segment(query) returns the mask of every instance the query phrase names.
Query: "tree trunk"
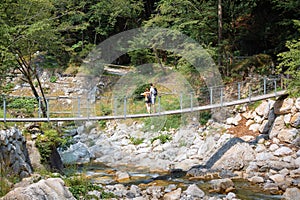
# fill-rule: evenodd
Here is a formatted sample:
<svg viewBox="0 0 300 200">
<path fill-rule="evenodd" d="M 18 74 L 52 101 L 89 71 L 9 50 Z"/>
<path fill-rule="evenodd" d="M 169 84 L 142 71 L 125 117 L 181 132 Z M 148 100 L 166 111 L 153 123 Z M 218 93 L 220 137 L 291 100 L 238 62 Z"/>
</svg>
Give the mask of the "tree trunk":
<svg viewBox="0 0 300 200">
<path fill-rule="evenodd" d="M 35 77 L 37 80 L 40 91 L 44 102 L 44 103 L 45 104 L 41 103 L 41 108 L 43 115 L 43 117 L 47 117 L 47 105 L 48 103 L 44 93 L 44 91 L 42 87 L 41 83 L 36 70 L 35 71 Z"/>
<path fill-rule="evenodd" d="M 218 66 L 221 67 L 222 63 L 221 58 L 222 60 L 222 49 L 221 45 L 222 37 L 222 0 L 218 0 L 218 49 L 219 53 L 218 58 Z"/>
<path fill-rule="evenodd" d="M 163 74 L 166 74 L 166 72 L 160 59 L 158 55 L 158 52 L 156 48 L 154 46 L 153 50 L 155 55 L 155 59 L 156 58 L 159 65 L 163 72 Z"/>
<path fill-rule="evenodd" d="M 25 81 L 29 84 L 34 96 L 38 102 L 39 104 L 40 100 L 40 96 L 37 90 L 34 85 L 32 78 L 33 77 L 35 77 L 37 79 L 39 86 L 40 91 L 44 100 L 44 103 L 41 103 L 41 108 L 43 116 L 43 117 L 47 117 L 47 103 L 46 99 L 44 95 L 43 89 L 40 82 L 39 78 L 35 69 L 33 69 L 30 65 L 23 57 L 20 51 L 16 50 L 13 52 L 16 52 L 18 56 L 18 58 L 16 59 L 18 63 L 19 64 L 18 69 L 24 76 L 25 77 Z"/>
</svg>

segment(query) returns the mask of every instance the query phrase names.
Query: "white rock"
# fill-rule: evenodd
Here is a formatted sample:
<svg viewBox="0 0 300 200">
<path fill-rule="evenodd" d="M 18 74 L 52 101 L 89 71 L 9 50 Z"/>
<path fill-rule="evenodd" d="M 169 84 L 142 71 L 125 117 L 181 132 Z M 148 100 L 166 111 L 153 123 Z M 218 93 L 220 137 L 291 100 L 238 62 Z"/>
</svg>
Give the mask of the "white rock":
<svg viewBox="0 0 300 200">
<path fill-rule="evenodd" d="M 285 176 L 281 174 L 276 174 L 269 177 L 269 178 L 276 183 L 281 183 L 285 180 Z"/>
<path fill-rule="evenodd" d="M 264 178 L 259 176 L 254 176 L 248 179 L 248 180 L 253 183 L 263 183 L 264 182 Z"/>
<path fill-rule="evenodd" d="M 255 123 L 261 124 L 263 120 L 264 119 L 260 116 L 255 116 L 254 119 Z"/>
<path fill-rule="evenodd" d="M 130 179 L 130 174 L 129 176 L 128 172 L 117 171 L 115 175 L 116 175 L 116 176 L 115 180 L 119 182 L 120 182 Z"/>
<path fill-rule="evenodd" d="M 300 157 L 299 157 L 295 159 L 295 163 L 296 167 L 300 168 Z"/>
<path fill-rule="evenodd" d="M 281 147 L 275 151 L 274 154 L 274 155 L 278 156 L 282 156 L 289 155 L 293 152 L 289 147 Z"/>
<path fill-rule="evenodd" d="M 273 160 L 274 158 L 273 154 L 268 152 L 261 152 L 263 153 L 258 153 L 256 156 L 256 160 L 260 161 Z"/>
<path fill-rule="evenodd" d="M 204 197 L 205 195 L 205 193 L 195 184 L 191 184 L 193 185 L 189 185 L 187 189 L 187 191 L 186 189 L 183 193 L 183 195 L 187 195 L 192 197 L 192 199 L 200 199 Z"/>
<path fill-rule="evenodd" d="M 296 188 L 287 188 L 284 194 L 283 193 L 283 198 L 286 200 L 298 200 L 300 196 L 300 189 Z"/>
<path fill-rule="evenodd" d="M 267 101 L 263 101 L 255 110 L 255 111 L 257 114 L 258 115 L 262 117 L 264 115 L 266 107 L 267 108 L 269 109 L 269 105 Z"/>
<path fill-rule="evenodd" d="M 297 129 L 284 129 L 282 130 L 278 133 L 277 138 L 281 141 L 289 143 L 293 143 L 292 142 L 297 134 L 298 133 Z"/>
<path fill-rule="evenodd" d="M 259 132 L 263 134 L 267 134 L 268 133 L 270 129 L 269 122 L 268 120 L 264 120 L 264 122 L 263 120 L 259 129 Z"/>
<path fill-rule="evenodd" d="M 247 119 L 246 125 L 247 127 L 255 123 L 255 121 L 251 119 L 249 119 L 248 121 Z"/>
<path fill-rule="evenodd" d="M 260 126 L 260 124 L 254 123 L 256 124 L 252 124 L 249 128 L 250 131 L 257 132 L 259 130 Z"/>
<path fill-rule="evenodd" d="M 258 144 L 255 149 L 256 152 L 259 153 L 260 153 L 266 150 L 266 149 L 265 145 L 261 144 Z"/>
<path fill-rule="evenodd" d="M 300 97 L 296 99 L 295 104 L 295 106 L 299 112 L 300 110 Z"/>
<path fill-rule="evenodd" d="M 180 197 L 182 189 L 180 188 L 177 189 L 168 193 L 164 194 L 163 199 L 166 200 L 176 200 L 180 199 Z"/>
<path fill-rule="evenodd" d="M 272 144 L 272 146 L 271 144 L 269 148 L 270 150 L 271 151 L 273 152 L 278 149 L 280 147 L 276 144 Z"/>
<path fill-rule="evenodd" d="M 287 113 L 289 114 L 284 115 L 284 123 L 287 125 L 289 125 L 291 120 L 291 115 L 292 117 L 291 113 Z"/>
</svg>

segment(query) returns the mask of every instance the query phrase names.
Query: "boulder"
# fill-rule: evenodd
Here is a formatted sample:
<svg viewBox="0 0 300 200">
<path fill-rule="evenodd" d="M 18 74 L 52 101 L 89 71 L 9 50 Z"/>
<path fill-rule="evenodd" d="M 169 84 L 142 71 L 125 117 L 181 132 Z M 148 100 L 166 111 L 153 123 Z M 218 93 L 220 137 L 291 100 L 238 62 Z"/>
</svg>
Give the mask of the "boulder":
<svg viewBox="0 0 300 200">
<path fill-rule="evenodd" d="M 116 176 L 115 180 L 118 182 L 122 182 L 127 181 L 130 179 L 130 175 L 126 172 L 118 171 L 117 173 L 116 171 Z"/>
<path fill-rule="evenodd" d="M 298 111 L 300 111 L 300 97 L 296 99 L 295 102 L 295 106 Z"/>
<path fill-rule="evenodd" d="M 212 169 L 219 169 L 238 170 L 242 169 L 245 166 L 251 161 L 255 158 L 255 152 L 248 143 L 238 143 L 233 146 L 227 151 L 225 153 L 218 161 L 216 161 L 212 167 Z"/>
<path fill-rule="evenodd" d="M 251 124 L 249 128 L 249 130 L 255 132 L 259 131 L 261 125 L 257 123 L 253 123 L 255 124 Z"/>
<path fill-rule="evenodd" d="M 231 191 L 235 190 L 233 181 L 231 179 L 227 178 L 225 179 L 218 179 L 212 180 L 208 183 L 210 183 L 210 188 L 211 188 L 210 192 L 225 193 L 231 192 Z"/>
<path fill-rule="evenodd" d="M 290 124 L 292 127 L 299 128 L 300 126 L 300 112 L 295 113 L 291 118 L 290 123 Z"/>
<path fill-rule="evenodd" d="M 164 194 L 163 199 L 164 200 L 176 200 L 180 199 L 180 197 L 182 189 L 180 188 L 177 189 L 168 193 Z"/>
<path fill-rule="evenodd" d="M 279 184 L 285 181 L 285 176 L 281 174 L 274 174 L 276 175 L 271 175 L 269 178 L 274 182 L 278 184 Z"/>
<path fill-rule="evenodd" d="M 260 176 L 254 176 L 248 179 L 251 183 L 257 184 L 255 183 L 263 183 L 264 182 L 264 178 Z"/>
<path fill-rule="evenodd" d="M 6 171 L 8 177 L 9 176 L 15 176 L 20 178 L 21 179 L 30 176 L 30 175 L 33 171 L 28 152 L 26 145 L 25 138 L 24 138 L 19 130 L 15 128 L 0 131 L 0 167 L 3 169 L 10 169 Z"/>
<path fill-rule="evenodd" d="M 255 110 L 255 111 L 259 117 L 260 116 L 262 117 L 266 114 L 264 113 L 269 113 L 269 108 L 270 110 L 269 105 L 270 104 L 266 101 L 263 101 Z"/>
<path fill-rule="evenodd" d="M 298 132 L 297 129 L 284 129 L 280 131 L 277 136 L 278 139 L 283 142 L 292 143 Z"/>
<path fill-rule="evenodd" d="M 64 182 L 62 179 L 58 178 L 50 178 L 45 180 L 41 180 L 38 182 L 25 187 L 20 187 L 16 188 L 8 193 L 4 197 L 0 198 L 0 200 L 38 200 L 42 199 L 57 200 L 55 199 L 64 200 L 75 200 L 75 199 L 71 192 L 65 187 Z"/>
<path fill-rule="evenodd" d="M 293 104 L 294 102 L 292 98 L 286 98 L 288 99 L 280 100 L 276 101 L 274 104 L 274 111 L 276 115 L 281 115 L 290 113 L 293 106 Z"/>
<path fill-rule="evenodd" d="M 189 199 L 202 199 L 205 195 L 205 193 L 195 184 L 191 184 L 193 185 L 189 185 L 187 189 L 182 193 L 182 196 L 184 196 L 188 198 Z"/>
<path fill-rule="evenodd" d="M 291 149 L 288 147 L 284 147 L 286 146 L 282 147 L 281 147 L 274 152 L 274 155 L 278 156 L 282 156 L 291 155 L 289 154 L 293 153 L 292 149 Z"/>
<path fill-rule="evenodd" d="M 300 195 L 300 189 L 298 188 L 287 188 L 284 194 L 283 193 L 283 198 L 286 200 L 295 200 L 299 199 Z"/>
<path fill-rule="evenodd" d="M 238 113 L 234 118 L 230 117 L 232 118 L 227 118 L 226 122 L 228 123 L 226 124 L 233 125 L 237 126 L 239 121 L 243 118 L 242 117 L 240 113 Z"/>
<path fill-rule="evenodd" d="M 60 151 L 59 153 L 63 163 L 68 164 L 84 163 L 88 163 L 90 161 L 90 157 L 91 157 L 90 153 L 86 144 L 79 142 L 77 143 L 72 145 L 65 151 Z"/>
<path fill-rule="evenodd" d="M 270 130 L 269 136 L 271 140 L 272 139 L 275 137 L 277 137 L 278 133 L 282 130 L 286 128 L 284 124 L 283 116 L 281 115 L 277 117 L 276 118 Z"/>
</svg>

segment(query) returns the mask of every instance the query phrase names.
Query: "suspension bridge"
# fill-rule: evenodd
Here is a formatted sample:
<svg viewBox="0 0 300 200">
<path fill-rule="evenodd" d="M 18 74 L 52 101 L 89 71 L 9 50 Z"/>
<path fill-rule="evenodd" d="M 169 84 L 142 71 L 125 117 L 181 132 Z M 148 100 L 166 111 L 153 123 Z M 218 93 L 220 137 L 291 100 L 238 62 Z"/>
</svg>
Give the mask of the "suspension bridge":
<svg viewBox="0 0 300 200">
<path fill-rule="evenodd" d="M 3 104 L 2 108 L 3 112 L 3 116 L 0 120 L 0 122 L 48 122 L 71 121 L 82 121 L 109 120 L 133 118 L 157 117 L 167 115 L 182 114 L 202 111 L 251 103 L 267 99 L 279 97 L 286 94 L 286 86 L 282 78 L 269 78 L 265 77 L 260 80 L 252 82 L 241 82 L 233 83 L 229 85 L 225 85 L 213 87 L 201 88 L 202 93 L 201 97 L 197 97 L 191 93 L 187 95 L 179 94 L 180 93 L 174 95 L 178 97 L 178 100 L 172 103 L 177 104 L 177 109 L 165 110 L 163 106 L 163 96 L 157 97 L 156 108 L 156 112 L 151 114 L 145 113 L 139 113 L 134 110 L 128 109 L 136 103 L 130 100 L 129 96 L 118 100 L 117 104 L 115 99 L 111 99 L 113 110 L 108 114 L 97 115 L 94 111 L 97 104 L 101 104 L 101 98 L 98 103 L 97 99 L 89 99 L 84 101 L 77 97 L 57 97 L 47 98 L 47 116 L 43 118 L 41 114 L 40 101 L 38 104 L 37 115 L 34 117 L 12 117 L 8 116 L 10 105 L 7 97 L 2 99 Z M 49 102 L 55 100 L 61 100 L 63 99 L 68 99 L 69 103 L 72 107 L 71 111 L 65 106 L 59 108 L 58 111 L 53 111 Z M 54 102 L 52 105 L 63 104 L 60 102 Z M 60 114 L 65 114 L 62 116 L 57 116 Z"/>
</svg>

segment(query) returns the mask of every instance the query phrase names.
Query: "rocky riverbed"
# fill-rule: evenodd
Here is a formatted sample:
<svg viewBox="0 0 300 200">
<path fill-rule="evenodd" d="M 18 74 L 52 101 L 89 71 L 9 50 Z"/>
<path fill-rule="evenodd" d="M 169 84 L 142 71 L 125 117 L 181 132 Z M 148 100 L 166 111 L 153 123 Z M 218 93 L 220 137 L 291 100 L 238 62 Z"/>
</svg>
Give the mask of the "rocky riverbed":
<svg viewBox="0 0 300 200">
<path fill-rule="evenodd" d="M 240 199 L 235 192 L 235 180 L 241 179 L 259 187 L 268 194 L 285 199 L 300 199 L 300 139 L 299 135 L 300 117 L 300 98 L 286 99 L 264 101 L 256 108 L 249 110 L 247 106 L 237 107 L 232 110 L 232 117 L 227 119 L 225 123 L 220 123 L 210 119 L 204 127 L 198 124 L 188 125 L 177 130 L 159 131 L 160 132 L 143 131 L 143 124 L 131 120 L 123 121 L 108 121 L 104 129 L 100 129 L 97 123 L 87 122 L 68 133 L 73 136 L 73 144 L 67 149 L 59 150 L 60 156 L 65 164 L 94 163 L 103 163 L 117 170 L 112 172 L 114 179 L 114 183 L 101 184 L 107 192 L 112 192 L 119 199 Z M 171 184 L 167 185 L 147 184 L 134 184 L 129 186 L 123 183 L 133 178 L 128 171 L 120 166 L 125 166 L 150 172 L 165 173 L 183 173 L 187 179 L 197 181 L 209 181 L 209 191 L 204 191 L 195 184 Z M 92 195 L 100 197 L 100 191 L 91 191 Z M 168 135 L 166 140 L 161 139 Z"/>
<path fill-rule="evenodd" d="M 134 123 L 129 126 L 115 121 L 107 123 L 106 129 L 101 131 L 93 127 L 93 123 L 87 123 L 77 129 L 77 134 L 74 138 L 76 143 L 67 150 L 59 152 L 66 163 L 86 163 L 90 161 L 104 163 L 112 167 L 129 166 L 163 172 L 179 169 L 187 172 L 187 176 L 192 179 L 205 180 L 211 179 L 215 184 L 211 191 L 226 193 L 234 191 L 233 179 L 241 178 L 258 185 L 266 192 L 276 195 L 286 195 L 290 193 L 300 195 L 300 153 L 299 149 L 300 99 L 284 99 L 276 101 L 270 100 L 264 101 L 253 110 L 249 110 L 245 107 L 236 108 L 233 112 L 233 117 L 227 119 L 225 123 L 218 123 L 211 120 L 204 126 L 190 125 L 177 130 L 163 131 L 154 133 L 150 131 L 146 132 L 142 131 L 143 124 Z M 116 180 L 130 179 L 130 175 L 123 171 L 116 171 Z M 173 138 L 164 143 L 158 139 L 162 135 L 169 135 Z M 132 138 L 142 138 L 143 142 L 133 145 Z"/>
</svg>

